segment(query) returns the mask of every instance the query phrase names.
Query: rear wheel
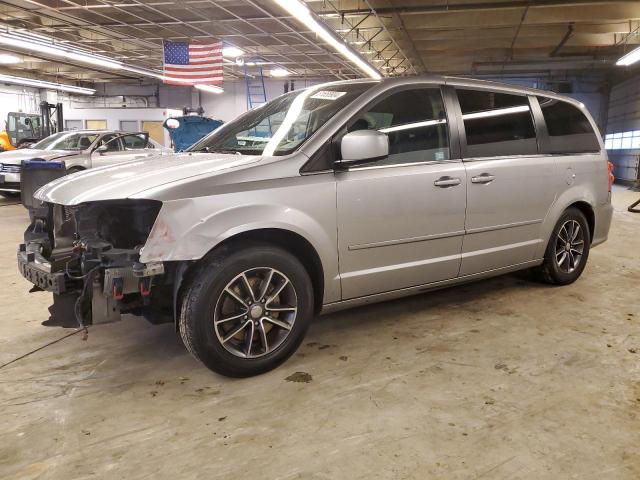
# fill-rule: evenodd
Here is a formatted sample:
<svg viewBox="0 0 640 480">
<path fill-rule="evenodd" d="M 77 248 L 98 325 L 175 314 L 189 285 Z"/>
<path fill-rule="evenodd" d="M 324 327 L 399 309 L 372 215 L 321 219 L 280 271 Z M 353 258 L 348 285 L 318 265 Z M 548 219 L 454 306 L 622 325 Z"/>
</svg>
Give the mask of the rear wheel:
<svg viewBox="0 0 640 480">
<path fill-rule="evenodd" d="M 300 345 L 313 316 L 313 293 L 311 281 L 305 269 L 298 259 L 280 248 L 265 244 L 249 244 L 242 248 L 231 250 L 226 247 L 204 259 L 190 277 L 183 298 L 180 322 L 181 337 L 187 349 L 210 369 L 221 374 L 234 377 L 245 377 L 259 374 L 275 368 L 287 359 Z"/>
<path fill-rule="evenodd" d="M 580 210 L 573 208 L 569 208 L 562 215 L 555 227 L 546 250 L 544 262 L 539 269 L 542 278 L 545 282 L 558 285 L 564 285 L 572 283 L 578 279 L 584 270 L 589 255 L 591 239 L 589 227 L 586 218 Z"/>
</svg>

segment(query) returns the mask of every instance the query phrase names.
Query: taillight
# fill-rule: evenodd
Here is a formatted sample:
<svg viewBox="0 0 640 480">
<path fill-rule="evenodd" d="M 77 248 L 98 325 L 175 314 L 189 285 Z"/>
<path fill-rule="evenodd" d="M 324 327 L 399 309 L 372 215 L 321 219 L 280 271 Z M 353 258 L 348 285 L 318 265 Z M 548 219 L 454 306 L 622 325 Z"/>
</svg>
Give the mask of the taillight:
<svg viewBox="0 0 640 480">
<path fill-rule="evenodd" d="M 613 183 L 614 183 L 615 177 L 612 172 L 613 172 L 614 166 L 609 160 L 608 162 L 608 191 L 611 192 Z"/>
</svg>

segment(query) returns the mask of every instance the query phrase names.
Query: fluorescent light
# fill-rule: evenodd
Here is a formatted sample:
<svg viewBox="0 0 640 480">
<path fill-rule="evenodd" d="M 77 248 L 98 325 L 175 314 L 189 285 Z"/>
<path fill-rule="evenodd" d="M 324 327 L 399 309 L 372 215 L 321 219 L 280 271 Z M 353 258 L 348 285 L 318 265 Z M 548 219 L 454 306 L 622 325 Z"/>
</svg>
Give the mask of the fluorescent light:
<svg viewBox="0 0 640 480">
<path fill-rule="evenodd" d="M 168 80 L 173 83 L 182 83 L 186 86 L 192 86 L 199 90 L 206 91 L 212 93 L 223 93 L 224 89 L 221 87 L 205 84 L 193 84 L 193 80 L 174 78 L 176 77 L 170 77 L 160 76 L 159 78 L 164 81 Z"/>
<path fill-rule="evenodd" d="M 36 52 L 67 59 L 95 65 L 112 69 L 122 69 L 123 66 L 121 62 L 116 61 L 103 57 L 80 51 L 74 51 L 68 48 L 50 45 L 40 41 L 25 39 L 6 33 L 0 33 L 0 44 L 22 49 L 30 50 Z"/>
<path fill-rule="evenodd" d="M 124 70 L 144 76 L 162 79 L 162 73 L 154 70 L 135 67 L 110 58 L 71 48 L 58 44 L 53 44 L 53 39 L 38 35 L 30 34 L 27 36 L 20 32 L 16 31 L 0 32 L 0 44 L 33 52 L 52 56 L 78 62 L 116 70 Z"/>
<path fill-rule="evenodd" d="M 273 0 L 295 18 L 301 22 L 308 28 L 314 32 L 322 39 L 355 65 L 368 76 L 374 79 L 382 79 L 381 74 L 371 65 L 365 61 L 352 49 L 342 41 L 338 39 L 336 34 L 332 32 L 323 24 L 314 18 L 314 16 L 306 6 L 298 0 Z"/>
<path fill-rule="evenodd" d="M 239 57 L 243 55 L 244 51 L 238 48 L 233 46 L 228 46 L 230 47 L 223 47 L 222 52 L 223 56 L 228 57 Z"/>
<path fill-rule="evenodd" d="M 220 87 L 211 85 L 201 84 L 197 84 L 195 85 L 194 85 L 196 89 L 204 91 L 211 93 L 219 94 L 224 92 L 224 90 Z"/>
<path fill-rule="evenodd" d="M 0 54 L 0 64 L 11 64 L 20 63 L 22 60 L 18 57 L 14 55 L 3 53 L 4 54 Z"/>
<path fill-rule="evenodd" d="M 26 78 L 0 74 L 0 83 L 7 83 L 28 86 L 32 87 L 56 90 L 87 95 L 92 95 L 96 92 L 94 89 L 64 84 L 50 82 Z"/>
<path fill-rule="evenodd" d="M 617 66 L 628 66 L 640 61 L 640 47 L 636 48 L 619 59 L 616 63 Z"/>
<path fill-rule="evenodd" d="M 270 70 L 270 75 L 273 77 L 284 77 L 290 75 L 290 72 L 282 68 L 275 68 Z"/>
</svg>

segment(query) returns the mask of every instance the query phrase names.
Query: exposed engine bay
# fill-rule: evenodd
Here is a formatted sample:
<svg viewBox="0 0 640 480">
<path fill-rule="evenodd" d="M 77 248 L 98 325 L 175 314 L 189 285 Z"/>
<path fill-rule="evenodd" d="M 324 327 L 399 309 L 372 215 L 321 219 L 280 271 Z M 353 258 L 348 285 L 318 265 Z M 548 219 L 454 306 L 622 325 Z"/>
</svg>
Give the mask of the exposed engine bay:
<svg viewBox="0 0 640 480">
<path fill-rule="evenodd" d="M 161 202 L 150 200 L 116 200 L 85 203 L 73 206 L 45 203 L 31 212 L 32 222 L 26 231 L 18 252 L 18 265 L 23 276 L 39 288 L 54 293 L 54 302 L 50 310 L 52 318 L 75 318 L 80 326 L 119 320 L 122 313 L 141 314 L 155 323 L 172 320 L 173 278 L 171 266 L 166 273 L 164 263 L 143 264 L 139 262 L 141 252 L 161 208 Z"/>
</svg>

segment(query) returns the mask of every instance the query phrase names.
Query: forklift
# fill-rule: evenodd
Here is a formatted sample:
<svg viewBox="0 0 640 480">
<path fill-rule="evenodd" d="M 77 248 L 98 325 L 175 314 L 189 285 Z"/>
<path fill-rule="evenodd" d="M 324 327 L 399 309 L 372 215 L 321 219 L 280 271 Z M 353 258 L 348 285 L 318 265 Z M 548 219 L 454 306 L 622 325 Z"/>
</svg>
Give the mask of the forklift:
<svg viewBox="0 0 640 480">
<path fill-rule="evenodd" d="M 27 147 L 54 133 L 63 131 L 64 126 L 63 117 L 63 108 L 62 103 L 51 104 L 43 100 L 40 104 L 40 114 L 36 114 L 20 112 L 12 112 L 8 113 L 6 124 L 6 132 L 0 133 L 0 151 L 9 150 Z"/>
</svg>

